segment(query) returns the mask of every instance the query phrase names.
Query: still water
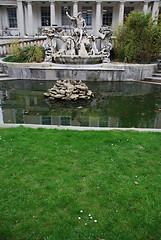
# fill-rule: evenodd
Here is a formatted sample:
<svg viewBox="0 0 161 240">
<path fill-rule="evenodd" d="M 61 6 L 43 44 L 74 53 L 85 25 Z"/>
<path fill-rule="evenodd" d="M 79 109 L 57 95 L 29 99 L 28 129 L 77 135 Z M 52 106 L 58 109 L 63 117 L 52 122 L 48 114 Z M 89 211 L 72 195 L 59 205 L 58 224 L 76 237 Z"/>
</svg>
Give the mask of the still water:
<svg viewBox="0 0 161 240">
<path fill-rule="evenodd" d="M 161 86 L 159 85 L 134 82 L 86 82 L 89 89 L 93 91 L 95 96 L 90 100 L 86 101 L 82 100 L 77 102 L 64 102 L 56 101 L 50 102 L 45 99 L 43 93 L 53 86 L 55 82 L 51 81 L 25 80 L 15 80 L 11 81 L 0 81 L 0 124 L 5 123 L 43 124 L 48 125 L 62 125 L 79 126 L 102 127 L 126 127 L 128 128 L 132 127 L 139 128 L 137 127 L 146 128 L 161 128 Z"/>
</svg>

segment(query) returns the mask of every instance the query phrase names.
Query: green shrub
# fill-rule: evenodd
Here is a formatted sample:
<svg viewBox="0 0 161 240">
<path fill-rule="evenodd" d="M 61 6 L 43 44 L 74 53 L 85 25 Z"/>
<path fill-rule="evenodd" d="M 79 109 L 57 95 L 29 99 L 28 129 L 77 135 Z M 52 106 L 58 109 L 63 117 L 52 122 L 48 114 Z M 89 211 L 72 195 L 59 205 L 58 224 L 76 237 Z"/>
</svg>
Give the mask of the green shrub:
<svg viewBox="0 0 161 240">
<path fill-rule="evenodd" d="M 13 56 L 13 60 L 15 61 L 19 61 L 20 57 L 20 51 L 18 39 L 16 39 L 14 43 L 11 44 L 12 48 Z"/>
<path fill-rule="evenodd" d="M 13 55 L 5 58 L 3 61 L 8 62 L 42 62 L 44 60 L 45 56 L 45 49 L 41 46 L 33 46 L 20 48 L 18 42 L 15 42 L 12 46 Z"/>
<path fill-rule="evenodd" d="M 119 29 L 117 34 L 116 35 L 116 39 L 114 49 L 115 57 L 120 61 L 122 61 L 130 63 L 136 63 L 134 62 L 143 63 L 147 63 L 155 61 L 159 55 L 159 51 L 161 50 L 161 23 L 160 21 L 157 25 L 156 22 L 152 20 L 151 13 L 147 14 L 137 11 L 132 11 L 126 18 L 124 25 Z"/>
<path fill-rule="evenodd" d="M 45 50 L 41 45 L 40 47 L 36 47 L 35 52 L 35 56 L 36 62 L 42 62 L 44 60 L 45 56 Z"/>
</svg>

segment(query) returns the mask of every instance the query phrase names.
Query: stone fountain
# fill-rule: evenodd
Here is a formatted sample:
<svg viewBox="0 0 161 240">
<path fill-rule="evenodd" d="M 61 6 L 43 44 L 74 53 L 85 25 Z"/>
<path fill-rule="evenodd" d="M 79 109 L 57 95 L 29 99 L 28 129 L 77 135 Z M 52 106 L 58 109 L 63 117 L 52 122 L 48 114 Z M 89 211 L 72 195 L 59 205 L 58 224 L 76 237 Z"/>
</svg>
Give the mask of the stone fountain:
<svg viewBox="0 0 161 240">
<path fill-rule="evenodd" d="M 71 21 L 72 25 L 72 33 L 66 36 L 64 30 L 60 27 L 54 27 L 49 29 L 44 29 L 45 34 L 47 35 L 47 39 L 44 43 L 44 47 L 46 51 L 45 60 L 47 62 L 51 62 L 63 64 L 95 64 L 104 62 L 109 63 L 110 61 L 110 51 L 112 48 L 111 39 L 112 33 L 112 29 L 107 26 L 100 28 L 98 36 L 96 36 L 89 34 L 86 28 L 86 23 L 83 17 L 81 12 L 78 13 L 76 17 L 70 16 L 66 8 L 66 14 Z M 62 43 L 61 48 L 57 51 L 56 40 L 60 39 Z M 97 41 L 99 40 L 101 46 L 99 50 L 97 47 Z"/>
<path fill-rule="evenodd" d="M 66 14 L 71 21 L 73 29 L 70 35 L 66 35 L 61 27 L 55 27 L 48 29 L 43 29 L 47 37 L 46 41 L 44 42 L 45 54 L 45 62 L 51 62 L 61 64 L 66 64 L 66 67 L 71 64 L 75 65 L 90 64 L 96 64 L 104 62 L 109 64 L 110 60 L 110 51 L 112 47 L 111 41 L 112 31 L 109 27 L 101 27 L 99 31 L 99 35 L 97 37 L 88 33 L 86 27 L 86 23 L 80 11 L 75 18 L 70 16 L 66 8 Z M 55 85 L 43 95 L 50 100 L 87 100 L 94 96 L 92 91 L 88 89 L 85 83 L 79 82 L 70 79 L 66 79 L 62 80 L 58 80 Z M 62 42 L 61 46 L 59 50 L 57 50 L 57 45 L 56 43 L 58 39 Z M 97 47 L 97 40 L 99 40 L 101 47 L 99 50 Z"/>
</svg>

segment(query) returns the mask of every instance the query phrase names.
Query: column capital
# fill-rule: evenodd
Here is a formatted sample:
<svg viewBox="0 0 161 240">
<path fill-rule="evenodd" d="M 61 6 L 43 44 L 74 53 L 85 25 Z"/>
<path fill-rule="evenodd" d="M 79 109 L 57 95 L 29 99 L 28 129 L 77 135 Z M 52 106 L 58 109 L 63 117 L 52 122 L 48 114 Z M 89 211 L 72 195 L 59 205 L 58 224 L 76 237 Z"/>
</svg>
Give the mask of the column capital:
<svg viewBox="0 0 161 240">
<path fill-rule="evenodd" d="M 98 3 L 101 4 L 102 2 L 102 0 L 96 0 L 97 5 Z"/>
<path fill-rule="evenodd" d="M 54 4 L 56 1 L 57 0 L 49 0 L 50 4 Z"/>
<path fill-rule="evenodd" d="M 120 4 L 124 4 L 126 1 L 124 0 L 120 0 Z"/>
<path fill-rule="evenodd" d="M 74 3 L 78 3 L 78 0 L 73 0 L 72 2 Z"/>
</svg>

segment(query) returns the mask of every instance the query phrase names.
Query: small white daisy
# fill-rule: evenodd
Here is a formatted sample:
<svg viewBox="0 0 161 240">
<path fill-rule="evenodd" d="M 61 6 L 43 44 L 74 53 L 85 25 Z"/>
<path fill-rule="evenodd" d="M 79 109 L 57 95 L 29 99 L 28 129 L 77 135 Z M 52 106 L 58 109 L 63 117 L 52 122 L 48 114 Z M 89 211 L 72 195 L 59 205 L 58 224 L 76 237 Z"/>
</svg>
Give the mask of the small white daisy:
<svg viewBox="0 0 161 240">
<path fill-rule="evenodd" d="M 78 217 L 79 221 L 81 218 L 82 217 Z"/>
<path fill-rule="evenodd" d="M 97 221 L 98 220 L 94 220 L 95 224 Z"/>
<path fill-rule="evenodd" d="M 87 215 L 90 217 L 91 215 L 92 214 Z"/>
<path fill-rule="evenodd" d="M 84 210 L 80 210 L 80 213 L 84 212 L 82 211 Z"/>
<path fill-rule="evenodd" d="M 91 215 L 90 219 L 94 218 L 92 217 Z"/>
<path fill-rule="evenodd" d="M 87 225 L 87 223 L 84 224 Z"/>
</svg>

